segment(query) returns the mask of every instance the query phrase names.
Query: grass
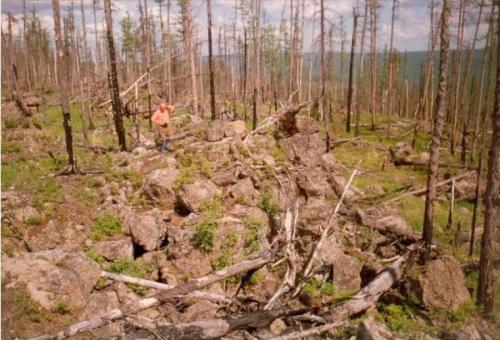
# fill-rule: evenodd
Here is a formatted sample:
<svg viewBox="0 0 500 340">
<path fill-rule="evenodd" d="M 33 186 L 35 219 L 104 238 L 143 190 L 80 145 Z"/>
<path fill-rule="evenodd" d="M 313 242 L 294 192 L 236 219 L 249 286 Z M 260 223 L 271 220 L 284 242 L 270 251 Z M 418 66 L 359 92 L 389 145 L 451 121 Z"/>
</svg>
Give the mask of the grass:
<svg viewBox="0 0 500 340">
<path fill-rule="evenodd" d="M 244 246 L 247 254 L 250 254 L 260 249 L 261 245 L 260 239 L 263 227 L 263 223 L 259 220 L 254 218 L 248 218 L 243 221 L 247 230 L 245 237 Z"/>
<path fill-rule="evenodd" d="M 122 257 L 109 264 L 107 267 L 107 271 L 114 273 L 140 278 L 145 278 L 147 274 L 154 270 L 153 265 L 146 264 L 146 265 L 140 263 L 139 261 L 131 259 L 127 257 Z M 127 284 L 127 286 L 139 294 L 144 295 L 148 290 L 146 287 L 133 284 Z"/>
<path fill-rule="evenodd" d="M 39 323 L 43 321 L 43 316 L 41 310 L 29 296 L 26 292 L 22 291 L 15 294 L 15 305 L 13 315 L 16 320 L 24 316 L 28 317 L 29 320 L 35 323 Z"/>
<path fill-rule="evenodd" d="M 71 305 L 71 304 L 64 300 L 60 300 L 52 307 L 51 311 L 54 313 L 60 314 L 63 315 L 72 313 L 73 309 L 73 308 Z"/>
<path fill-rule="evenodd" d="M 42 223 L 42 219 L 40 216 L 36 215 L 30 215 L 32 216 L 28 216 L 25 220 L 25 222 L 28 226 L 32 226 L 39 225 Z"/>
<path fill-rule="evenodd" d="M 104 215 L 97 216 L 94 220 L 91 230 L 90 237 L 93 240 L 98 241 L 110 236 L 117 234 L 121 232 L 123 227 L 121 219 L 119 217 L 109 214 L 102 214 Z"/>
<path fill-rule="evenodd" d="M 307 283 L 304 287 L 302 291 L 307 294 L 311 297 L 314 298 L 318 298 L 324 295 L 329 296 L 333 295 L 335 291 L 335 288 L 333 284 L 329 282 L 323 282 L 315 278 L 312 279 L 312 280 Z"/>
<path fill-rule="evenodd" d="M 89 250 L 85 252 L 85 254 L 86 256 L 97 263 L 102 267 L 103 267 L 108 264 L 108 263 L 104 257 L 100 254 L 98 252 L 91 250 Z"/>
<path fill-rule="evenodd" d="M 279 146 L 274 146 L 269 150 L 269 154 L 274 158 L 276 162 L 286 162 L 287 160 L 286 154 L 284 152 Z"/>
<path fill-rule="evenodd" d="M 216 219 L 209 217 L 205 218 L 196 225 L 196 230 L 193 238 L 193 242 L 194 246 L 204 252 L 208 252 L 212 251 L 214 244 L 216 233 L 218 227 L 218 223 Z"/>
<path fill-rule="evenodd" d="M 273 198 L 272 191 L 268 189 L 264 191 L 261 195 L 261 199 L 258 205 L 258 207 L 268 214 L 268 216 L 273 216 L 279 213 L 280 209 L 278 205 L 274 200 Z"/>
</svg>

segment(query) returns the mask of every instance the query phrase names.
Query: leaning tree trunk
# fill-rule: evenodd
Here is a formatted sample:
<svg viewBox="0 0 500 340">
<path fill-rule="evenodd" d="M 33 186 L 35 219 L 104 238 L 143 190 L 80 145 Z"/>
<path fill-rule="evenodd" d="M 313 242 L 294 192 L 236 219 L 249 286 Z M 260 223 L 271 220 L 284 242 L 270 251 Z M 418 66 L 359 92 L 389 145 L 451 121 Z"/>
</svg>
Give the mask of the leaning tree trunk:
<svg viewBox="0 0 500 340">
<path fill-rule="evenodd" d="M 123 123 L 122 109 L 117 72 L 113 32 L 111 6 L 111 0 L 104 0 L 105 20 L 106 18 L 108 48 L 110 64 L 110 81 L 112 102 L 114 122 L 120 148 L 122 151 L 126 151 L 126 146 L 125 131 Z"/>
<path fill-rule="evenodd" d="M 430 156 L 428 168 L 427 188 L 424 217 L 424 228 L 423 232 L 424 246 L 425 253 L 429 255 L 432 241 L 434 219 L 433 208 L 434 201 L 436 194 L 436 184 L 438 177 L 439 155 L 439 149 L 441 142 L 441 137 L 443 132 L 446 109 L 447 68 L 448 64 L 448 53 L 450 40 L 449 33 L 449 25 L 450 9 L 449 0 L 444 0 L 441 18 L 441 31 L 440 35 L 441 41 L 439 78 L 439 86 L 437 98 L 437 111 L 434 117 L 434 123 L 433 132 L 430 149 Z"/>
<path fill-rule="evenodd" d="M 64 54 L 62 36 L 60 18 L 59 0 L 52 0 L 53 13 L 54 19 L 54 25 L 57 54 L 57 62 L 59 66 L 59 72 L 57 73 L 60 92 L 60 97 L 63 119 L 63 123 L 65 134 L 66 149 L 68 156 L 68 167 L 65 172 L 70 173 L 76 173 L 76 163 L 73 152 L 73 140 L 71 122 L 69 98 L 67 82 L 67 62 Z"/>
<path fill-rule="evenodd" d="M 493 248 L 494 244 L 496 229 L 499 225 L 500 211 L 500 43 L 497 43 L 497 55 L 495 101 L 492 117 L 493 132 L 491 145 L 489 152 L 488 173 L 485 200 L 485 215 L 484 228 L 481 245 L 481 249 L 479 278 L 477 292 L 477 300 L 478 304 L 484 306 L 484 311 L 488 314 L 492 312 L 494 304 L 493 283 L 493 265 L 492 261 L 495 253 Z M 497 15 L 497 42 L 500 42 L 500 15 Z M 496 2 L 497 8 L 500 11 L 500 2 Z"/>
</svg>

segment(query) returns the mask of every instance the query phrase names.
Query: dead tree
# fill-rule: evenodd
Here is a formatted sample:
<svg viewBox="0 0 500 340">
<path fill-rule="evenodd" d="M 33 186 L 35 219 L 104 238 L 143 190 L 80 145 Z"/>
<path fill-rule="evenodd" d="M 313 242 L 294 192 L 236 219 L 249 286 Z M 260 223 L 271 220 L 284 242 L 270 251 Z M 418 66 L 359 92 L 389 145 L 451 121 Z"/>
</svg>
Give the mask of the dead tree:
<svg viewBox="0 0 500 340">
<path fill-rule="evenodd" d="M 356 33 L 358 17 L 359 16 L 355 8 L 353 14 L 353 29 L 351 45 L 350 63 L 349 68 L 349 74 L 348 95 L 348 99 L 347 101 L 348 105 L 347 109 L 346 126 L 346 132 L 350 133 L 351 117 L 351 113 L 354 105 L 353 101 L 354 87 L 353 81 L 354 67 L 354 63 L 356 43 Z"/>
<path fill-rule="evenodd" d="M 376 111 L 377 107 L 376 102 L 377 69 L 376 35 L 376 30 L 377 12 L 378 0 L 371 0 L 370 5 L 370 64 L 371 92 L 370 97 L 371 126 L 373 130 L 376 128 Z"/>
<path fill-rule="evenodd" d="M 423 234 L 424 244 L 424 250 L 427 255 L 430 254 L 431 245 L 432 243 L 434 218 L 433 207 L 436 194 L 436 183 L 438 179 L 439 153 L 439 149 L 441 142 L 441 137 L 443 132 L 447 100 L 446 96 L 447 80 L 448 53 L 450 41 L 449 30 L 450 5 L 448 0 L 444 0 L 441 17 L 441 30 L 440 34 L 441 44 L 440 58 L 439 81 L 439 86 L 437 98 L 437 110 L 434 119 L 434 124 L 430 150 L 430 156 L 428 168 L 427 189 L 425 205 Z"/>
<path fill-rule="evenodd" d="M 394 38 L 394 30 L 395 12 L 396 8 L 397 0 L 393 0 L 392 10 L 391 25 L 390 43 L 389 52 L 388 73 L 387 96 L 387 109 L 388 107 L 387 116 L 387 125 L 386 138 L 389 138 L 390 132 L 391 117 L 393 112 L 393 94 L 394 62 L 393 40 Z"/>
<path fill-rule="evenodd" d="M 213 120 L 215 120 L 216 116 L 215 89 L 214 78 L 213 51 L 212 50 L 212 21 L 211 4 L 211 0 L 207 0 L 208 30 L 208 38 L 209 60 L 210 86 L 210 96 L 211 118 Z"/>
<path fill-rule="evenodd" d="M 73 140 L 71 122 L 69 99 L 68 88 L 67 84 L 68 76 L 67 61 L 65 56 L 63 44 L 60 17 L 60 13 L 59 0 L 52 0 L 52 4 L 54 21 L 54 25 L 57 54 L 57 58 L 60 71 L 57 73 L 60 93 L 60 100 L 63 118 L 63 123 L 65 134 L 66 149 L 68 157 L 68 165 L 62 172 L 66 174 L 73 174 L 77 172 L 76 162 L 73 151 Z"/>
<path fill-rule="evenodd" d="M 197 85 L 195 59 L 195 46 L 193 40 L 193 25 L 191 4 L 191 0 L 185 0 L 181 2 L 181 8 L 184 38 L 189 59 L 190 84 L 191 90 L 191 101 L 192 111 L 194 115 L 198 115 L 198 104 Z"/>
<path fill-rule="evenodd" d="M 255 95 L 254 118 L 254 127 L 260 119 L 260 114 L 261 90 L 261 79 L 260 75 L 261 61 L 261 40 L 260 36 L 261 34 L 260 27 L 260 23 L 261 7 L 260 0 L 255 0 L 254 16 L 255 22 L 254 30 L 255 38 L 255 84 L 254 89 Z"/>
<path fill-rule="evenodd" d="M 485 213 L 484 228 L 481 245 L 481 250 L 479 276 L 477 291 L 477 302 L 484 307 L 484 312 L 490 314 L 493 310 L 494 304 L 493 281 L 494 283 L 493 271 L 494 243 L 496 230 L 500 214 L 500 44 L 497 43 L 497 49 L 496 84 L 494 109 L 492 113 L 492 119 L 493 131 L 492 140 L 489 152 L 488 171 L 485 199 Z M 497 42 L 500 42 L 500 15 L 497 15 Z M 497 11 L 500 10 L 500 3 L 496 1 Z"/>
<path fill-rule="evenodd" d="M 107 32 L 108 51 L 110 66 L 109 80 L 111 93 L 114 123 L 117 136 L 120 148 L 122 151 L 126 151 L 126 146 L 125 131 L 123 123 L 122 106 L 120 95 L 117 71 L 113 32 L 111 6 L 111 0 L 104 0 L 104 9 L 106 22 Z"/>
<path fill-rule="evenodd" d="M 366 27 L 368 19 L 368 0 L 365 0 L 365 4 L 363 22 L 361 38 L 360 47 L 360 62 L 358 74 L 358 80 L 357 105 L 355 111 L 355 136 L 359 136 L 360 123 L 361 99 L 364 91 L 362 91 L 363 87 L 364 73 L 364 49 L 365 41 Z"/>
<path fill-rule="evenodd" d="M 324 4 L 324 0 L 320 0 L 320 68 L 319 72 L 320 76 L 320 94 L 318 100 L 320 116 L 321 120 L 325 120 L 324 113 L 325 81 L 325 59 L 324 55 L 325 49 L 325 18 L 324 11 L 325 13 Z"/>
</svg>

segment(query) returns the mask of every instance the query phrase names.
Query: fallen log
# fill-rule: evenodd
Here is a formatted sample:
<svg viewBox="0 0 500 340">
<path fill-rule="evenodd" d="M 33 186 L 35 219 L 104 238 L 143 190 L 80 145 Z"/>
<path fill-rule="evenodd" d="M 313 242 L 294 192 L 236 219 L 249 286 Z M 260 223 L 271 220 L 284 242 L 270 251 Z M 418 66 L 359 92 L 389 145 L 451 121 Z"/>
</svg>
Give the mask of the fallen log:
<svg viewBox="0 0 500 340">
<path fill-rule="evenodd" d="M 345 318 L 353 316 L 362 313 L 377 302 L 381 295 L 390 289 L 394 283 L 400 279 L 404 270 L 404 267 L 415 250 L 410 248 L 410 251 L 405 254 L 384 270 L 372 281 L 353 296 L 345 303 L 333 309 L 330 314 L 325 316 L 325 320 L 329 322 L 337 322 Z"/>
<path fill-rule="evenodd" d="M 244 260 L 238 263 L 196 279 L 192 279 L 185 283 L 168 290 L 160 292 L 156 295 L 160 301 L 164 301 L 180 295 L 186 295 L 196 290 L 198 290 L 215 283 L 235 275 L 247 272 L 261 267 L 268 263 L 275 261 L 275 256 L 271 251 L 267 250 L 262 253 L 256 258 Z"/>
<path fill-rule="evenodd" d="M 120 274 L 111 273 L 104 271 L 101 272 L 101 277 L 112 280 L 127 283 L 134 284 L 150 288 L 161 290 L 170 290 L 174 288 L 174 286 L 154 281 L 133 277 L 128 276 Z M 232 300 L 223 295 L 206 292 L 198 291 L 194 291 L 184 296 L 186 297 L 202 299 L 216 301 L 226 303 L 231 303 Z"/>
<path fill-rule="evenodd" d="M 423 187 L 425 188 L 422 188 L 410 191 L 393 198 L 389 199 L 388 200 L 381 203 L 382 204 L 389 204 L 399 200 L 407 196 L 412 195 L 418 195 L 425 194 L 427 190 L 427 187 Z M 468 177 L 474 174 L 476 172 L 466 172 L 462 174 L 454 177 L 455 181 L 458 181 Z M 452 182 L 453 178 L 451 178 L 440 182 L 436 184 L 436 187 L 440 187 L 448 184 Z"/>
<path fill-rule="evenodd" d="M 174 325 L 170 324 L 160 324 L 155 330 L 163 339 L 181 340 L 208 339 L 218 338 L 237 330 L 252 329 L 266 327 L 270 324 L 277 318 L 302 314 L 306 313 L 309 309 L 290 309 L 283 308 L 272 310 L 264 310 L 236 315 L 229 316 L 224 318 L 196 321 L 188 323 L 182 323 Z"/>
<path fill-rule="evenodd" d="M 114 309 L 106 313 L 92 317 L 91 319 L 81 321 L 69 326 L 64 330 L 52 335 L 44 335 L 32 338 L 30 339 L 32 340 L 63 339 L 69 337 L 75 336 L 77 334 L 95 329 L 122 318 L 128 314 L 140 312 L 141 311 L 155 306 L 160 303 L 157 299 L 151 298 L 145 298 L 126 305 L 119 309 Z"/>
<path fill-rule="evenodd" d="M 343 326 L 347 324 L 346 322 L 333 322 L 335 323 L 330 323 L 316 327 L 310 328 L 311 329 L 291 333 L 281 336 L 271 338 L 274 340 L 291 340 L 304 338 L 313 336 L 314 335 L 319 335 L 327 331 Z"/>
</svg>

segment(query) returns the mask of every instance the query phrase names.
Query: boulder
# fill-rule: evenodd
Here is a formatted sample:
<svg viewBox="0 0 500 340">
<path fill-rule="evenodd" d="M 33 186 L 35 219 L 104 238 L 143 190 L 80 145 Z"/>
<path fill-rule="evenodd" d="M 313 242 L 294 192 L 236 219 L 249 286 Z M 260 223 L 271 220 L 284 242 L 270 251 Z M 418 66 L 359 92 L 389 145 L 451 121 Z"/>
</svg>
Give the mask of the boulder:
<svg viewBox="0 0 500 340">
<path fill-rule="evenodd" d="M 317 168 L 307 169 L 300 174 L 297 180 L 297 183 L 300 189 L 305 193 L 307 197 L 320 196 L 324 196 L 332 192 L 332 190 L 328 182 L 324 171 L 318 167 Z"/>
<path fill-rule="evenodd" d="M 357 337 L 356 335 L 356 340 L 395 340 L 397 339 L 386 326 L 380 323 L 375 321 L 373 317 L 368 317 L 362 322 L 358 328 Z"/>
<path fill-rule="evenodd" d="M 140 245 L 147 251 L 152 251 L 159 248 L 166 235 L 166 227 L 161 219 L 151 214 L 145 213 L 144 214 L 130 213 L 125 220 L 125 224 L 128 229 L 134 243 Z"/>
<path fill-rule="evenodd" d="M 90 293 L 100 276 L 100 268 L 98 264 L 88 258 L 81 252 L 64 252 L 60 250 L 51 250 L 32 253 L 27 253 L 15 258 L 10 258 L 6 257 L 2 258 L 2 272 L 11 278 L 11 285 L 17 286 L 19 284 L 25 285 L 28 292 L 31 298 L 45 308 L 50 309 L 60 302 L 64 301 L 73 308 L 78 309 L 85 307 L 88 301 Z"/>
<path fill-rule="evenodd" d="M 336 288 L 340 290 L 359 290 L 361 283 L 360 273 L 362 268 L 360 263 L 355 257 L 345 254 L 342 250 L 340 245 L 334 242 L 331 237 L 319 251 L 319 257 L 324 265 L 331 265 L 333 268 L 333 282 Z"/>
<path fill-rule="evenodd" d="M 445 256 L 445 257 L 431 261 L 418 272 L 413 275 L 410 279 L 410 287 L 425 307 L 430 308 L 436 308 L 452 310 L 456 310 L 464 303 L 470 300 L 470 295 L 464 283 L 464 276 L 459 262 L 454 257 Z"/>
<path fill-rule="evenodd" d="M 179 175 L 179 170 L 173 167 L 158 169 L 153 171 L 147 175 L 144 181 L 143 190 L 146 195 L 151 199 L 157 201 L 163 200 L 169 197 L 175 193 L 173 188 L 177 179 Z"/>
<path fill-rule="evenodd" d="M 42 229 L 39 233 L 35 233 L 27 238 L 33 251 L 37 251 L 50 250 L 55 249 L 63 240 L 61 234 L 62 234 L 54 220 L 50 220 Z"/>
<path fill-rule="evenodd" d="M 205 300 L 201 300 L 188 307 L 184 315 L 188 321 L 205 320 L 212 319 L 216 317 L 217 311 L 219 306 L 212 302 Z"/>
<path fill-rule="evenodd" d="M 217 187 L 212 181 L 203 179 L 198 179 L 192 184 L 186 184 L 181 188 L 177 194 L 177 199 L 180 204 L 191 212 L 195 212 L 199 211 L 201 205 L 206 201 L 210 200 L 216 195 L 221 195 L 221 191 Z"/>
<path fill-rule="evenodd" d="M 319 133 L 308 134 L 297 133 L 290 137 L 281 139 L 279 143 L 280 146 L 285 153 L 288 159 L 292 161 L 298 161 L 305 165 L 311 166 L 317 164 L 320 160 L 321 155 L 325 152 L 325 144 Z"/>
<path fill-rule="evenodd" d="M 343 192 L 345 187 L 347 184 L 347 180 L 341 175 L 334 175 L 330 177 L 330 182 L 337 196 L 340 198 Z M 364 192 L 351 183 L 348 191 L 346 192 L 345 199 L 348 202 L 354 202 L 361 199 L 365 197 Z"/>
<path fill-rule="evenodd" d="M 287 326 L 283 320 L 278 318 L 279 319 L 274 320 L 269 327 L 270 330 L 272 334 L 277 336 L 283 333 L 287 328 Z"/>
<path fill-rule="evenodd" d="M 210 122 L 208 126 L 206 131 L 206 135 L 207 141 L 212 142 L 218 141 L 222 139 L 224 136 L 224 122 L 219 120 L 215 120 L 215 121 Z"/>
<path fill-rule="evenodd" d="M 246 177 L 235 184 L 231 187 L 230 192 L 231 196 L 234 198 L 243 197 L 247 198 L 251 201 L 255 199 L 259 196 L 259 192 L 255 189 L 253 184 L 250 178 Z"/>
<path fill-rule="evenodd" d="M 321 157 L 320 163 L 322 168 L 328 173 L 333 174 L 339 174 L 346 170 L 346 168 L 342 163 L 337 160 L 335 156 L 331 153 L 324 153 Z"/>
<path fill-rule="evenodd" d="M 125 237 L 119 239 L 99 242 L 92 245 L 91 250 L 95 251 L 104 257 L 107 261 L 113 261 L 117 259 L 122 257 L 133 258 L 133 245 L 131 237 Z"/>
<path fill-rule="evenodd" d="M 393 161 L 395 165 L 403 164 L 412 161 L 411 157 L 413 152 L 413 150 L 411 146 L 408 142 L 404 141 L 400 142 L 398 142 L 394 147 L 390 149 L 391 156 Z"/>
<path fill-rule="evenodd" d="M 117 295 L 115 291 L 107 289 L 103 291 L 92 292 L 89 296 L 87 304 L 84 310 L 79 319 L 84 320 L 89 319 L 97 315 L 101 315 L 110 311 L 116 308 L 120 308 L 120 302 Z"/>
<path fill-rule="evenodd" d="M 225 122 L 224 125 L 224 136 L 227 137 L 233 137 L 237 136 L 241 137 L 245 135 L 246 133 L 246 125 L 244 121 L 240 120 L 235 120 L 237 121 Z"/>
<path fill-rule="evenodd" d="M 298 228 L 301 233 L 305 232 L 315 235 L 321 236 L 322 228 L 333 212 L 334 207 L 323 199 L 313 197 L 308 199 L 305 206 L 301 209 L 301 213 L 299 215 Z"/>
<path fill-rule="evenodd" d="M 457 335 L 456 340 L 481 340 L 482 338 L 475 325 L 471 324 L 467 325 L 465 325 L 460 328 Z"/>
<path fill-rule="evenodd" d="M 302 116 L 297 115 L 296 117 L 295 115 L 295 122 L 296 128 L 299 133 L 308 134 L 312 134 L 316 133 L 320 131 L 320 126 L 318 122 L 310 117 Z"/>
<path fill-rule="evenodd" d="M 225 186 L 233 184 L 235 184 L 237 180 L 235 176 L 234 172 L 232 168 L 221 168 L 213 173 L 210 178 L 216 185 L 221 186 Z"/>
</svg>

